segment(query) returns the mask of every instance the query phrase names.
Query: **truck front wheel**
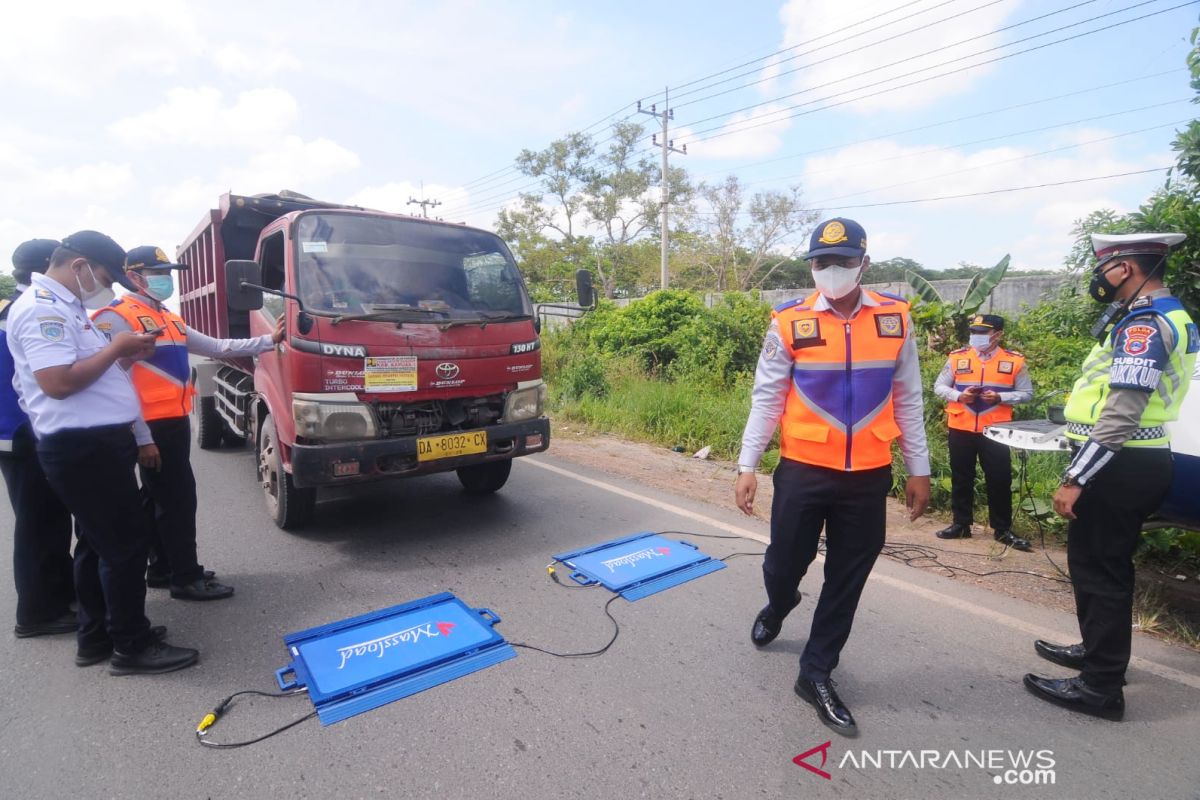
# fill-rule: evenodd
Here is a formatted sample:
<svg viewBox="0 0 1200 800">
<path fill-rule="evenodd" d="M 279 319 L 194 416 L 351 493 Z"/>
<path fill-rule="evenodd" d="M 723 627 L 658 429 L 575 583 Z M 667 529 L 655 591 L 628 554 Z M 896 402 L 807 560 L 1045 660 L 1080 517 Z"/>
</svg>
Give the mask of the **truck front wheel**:
<svg viewBox="0 0 1200 800">
<path fill-rule="evenodd" d="M 468 494 L 488 494 L 496 492 L 506 484 L 511 471 L 512 459 L 501 460 L 460 468 L 456 470 L 458 478 Z"/>
<path fill-rule="evenodd" d="M 196 424 L 198 444 L 201 449 L 210 450 L 219 448 L 225 424 L 216 409 L 216 402 L 215 397 L 197 397 L 194 406 L 194 412 L 197 418 Z"/>
<path fill-rule="evenodd" d="M 294 486 L 291 475 L 284 470 L 280 445 L 272 418 L 268 415 L 263 421 L 258 444 L 258 472 L 267 508 L 277 526 L 285 530 L 291 530 L 301 526 L 310 518 L 315 508 L 316 492 L 315 488 L 298 488 Z"/>
</svg>

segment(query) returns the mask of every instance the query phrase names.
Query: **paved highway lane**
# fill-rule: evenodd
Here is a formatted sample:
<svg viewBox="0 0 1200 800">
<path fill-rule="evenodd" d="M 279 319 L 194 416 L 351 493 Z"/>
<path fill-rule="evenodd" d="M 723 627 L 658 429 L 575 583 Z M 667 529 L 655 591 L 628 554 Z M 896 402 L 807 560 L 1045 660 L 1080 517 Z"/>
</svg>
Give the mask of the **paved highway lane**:
<svg viewBox="0 0 1200 800">
<path fill-rule="evenodd" d="M 75 668 L 70 638 L 0 639 L 0 796 L 7 798 L 108 797 L 245 797 L 750 798 L 1197 797 L 1200 775 L 1194 734 L 1200 727 L 1200 656 L 1137 636 L 1124 724 L 1112 724 L 1072 715 L 1032 699 L 1019 684 L 1023 672 L 1066 673 L 1034 656 L 1031 641 L 1039 631 L 1072 639 L 1072 617 L 889 562 L 877 566 L 836 679 L 863 732 L 857 740 L 840 739 L 791 692 L 813 605 L 808 597 L 773 645 L 760 653 L 748 642 L 749 625 L 763 601 L 757 557 L 735 558 L 726 569 L 635 603 L 613 602 L 622 633 L 610 652 L 600 658 L 566 660 L 522 650 L 517 658 L 326 728 L 315 720 L 247 749 L 211 752 L 196 745 L 193 726 L 220 699 L 238 688 L 272 689 L 274 670 L 286 663 L 283 634 L 447 590 L 504 618 L 497 629 L 509 640 L 567 652 L 597 648 L 610 636 L 603 589 L 566 590 L 546 579 L 549 555 L 646 529 L 766 536 L 766 526 L 718 505 L 697 505 L 545 455 L 517 465 L 508 486 L 494 498 L 466 499 L 452 474 L 350 491 L 322 502 L 316 523 L 298 535 L 276 530 L 263 512 L 249 451 L 195 452 L 201 491 L 201 556 L 238 590 L 233 600 L 191 605 L 150 589 L 151 621 L 169 626 L 171 641 L 202 648 L 199 667 L 163 676 L 114 678 L 103 667 Z M 307 698 L 242 700 L 211 732 L 214 740 L 238 739 L 268 730 L 309 710 Z M 1010 785 L 1010 753 L 1038 751 L 1053 762 L 1054 787 Z M 692 539 L 713 555 L 763 550 L 756 540 Z M 823 777 L 791 759 L 829 741 Z M 0 602 L 11 620 L 11 573 L 6 558 L 0 570 Z M 5 548 L 11 547 L 11 516 L 6 505 L 0 513 Z M 808 595 L 819 587 L 817 566 L 801 587 Z M 821 769 L 819 749 L 804 762 Z"/>
</svg>

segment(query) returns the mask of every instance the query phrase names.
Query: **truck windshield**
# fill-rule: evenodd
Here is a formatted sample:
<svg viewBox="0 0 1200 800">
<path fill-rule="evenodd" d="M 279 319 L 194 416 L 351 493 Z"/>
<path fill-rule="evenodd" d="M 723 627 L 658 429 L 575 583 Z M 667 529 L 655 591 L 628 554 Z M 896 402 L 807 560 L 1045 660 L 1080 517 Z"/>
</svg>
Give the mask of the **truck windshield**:
<svg viewBox="0 0 1200 800">
<path fill-rule="evenodd" d="M 341 213 L 319 213 L 300 216 L 297 227 L 297 278 L 299 295 L 309 311 L 346 317 L 387 318 L 392 312 L 408 321 L 430 321 L 496 319 L 531 315 L 531 308 L 520 275 L 507 248 L 497 236 L 481 231 L 421 221 Z"/>
</svg>

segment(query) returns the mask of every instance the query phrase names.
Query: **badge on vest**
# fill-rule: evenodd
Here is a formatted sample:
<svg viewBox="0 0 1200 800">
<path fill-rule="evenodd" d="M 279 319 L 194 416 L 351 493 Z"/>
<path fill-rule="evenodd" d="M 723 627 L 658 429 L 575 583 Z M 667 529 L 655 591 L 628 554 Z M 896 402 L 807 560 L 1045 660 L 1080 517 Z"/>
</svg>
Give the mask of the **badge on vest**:
<svg viewBox="0 0 1200 800">
<path fill-rule="evenodd" d="M 801 348 L 822 345 L 826 343 L 821 337 L 820 333 L 819 320 L 814 318 L 792 320 L 792 330 L 793 348 Z"/>
<path fill-rule="evenodd" d="M 177 320 L 172 320 L 173 324 L 180 336 L 186 336 L 186 329 L 183 323 Z"/>
<path fill-rule="evenodd" d="M 147 332 L 157 330 L 158 327 L 153 318 L 148 316 L 137 316 L 138 322 L 143 326 L 143 332 Z"/>
<path fill-rule="evenodd" d="M 904 335 L 902 317 L 900 314 L 881 314 L 875 316 L 875 322 L 878 336 L 889 338 L 903 338 Z"/>
<path fill-rule="evenodd" d="M 1014 362 L 1008 361 L 999 361 L 997 369 L 1000 374 L 1013 374 Z"/>
<path fill-rule="evenodd" d="M 956 358 L 955 371 L 957 373 L 971 373 L 971 363 L 969 358 Z"/>
<path fill-rule="evenodd" d="M 1157 328 L 1151 325 L 1129 325 L 1124 330 L 1125 341 L 1123 347 L 1124 352 L 1130 355 L 1139 356 L 1143 354 L 1149 349 L 1151 340 L 1158 332 Z"/>
</svg>

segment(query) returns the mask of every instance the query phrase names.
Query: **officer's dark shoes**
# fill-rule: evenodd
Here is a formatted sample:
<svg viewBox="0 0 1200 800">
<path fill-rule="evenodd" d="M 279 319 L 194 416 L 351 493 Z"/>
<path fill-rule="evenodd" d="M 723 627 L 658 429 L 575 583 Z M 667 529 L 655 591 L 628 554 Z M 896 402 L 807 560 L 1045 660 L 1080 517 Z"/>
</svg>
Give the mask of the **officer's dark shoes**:
<svg viewBox="0 0 1200 800">
<path fill-rule="evenodd" d="M 1043 640 L 1035 640 L 1034 645 L 1035 652 L 1041 657 L 1054 663 L 1076 670 L 1082 670 L 1085 651 L 1083 644 L 1064 645 L 1051 643 Z"/>
<path fill-rule="evenodd" d="M 752 628 L 751 641 L 756 647 L 763 647 L 771 643 L 780 633 L 786 614 L 781 616 L 773 612 L 769 604 L 762 609 L 756 617 Z M 793 609 L 801 602 L 801 593 L 797 592 L 795 596 L 795 602 Z"/>
<path fill-rule="evenodd" d="M 1102 691 L 1092 688 L 1079 677 L 1060 679 L 1048 678 L 1026 673 L 1024 677 L 1024 686 L 1033 694 L 1042 699 L 1070 710 L 1112 721 L 1120 721 L 1123 717 L 1125 704 L 1122 690 Z"/>
<path fill-rule="evenodd" d="M 113 649 L 111 642 L 104 642 L 99 644 L 78 647 L 74 663 L 79 667 L 87 667 L 109 659 L 112 655 Z M 159 625 L 150 627 L 149 633 L 154 642 L 161 642 L 165 639 L 167 632 L 166 626 Z"/>
<path fill-rule="evenodd" d="M 1033 551 L 1031 544 L 1026 540 L 1017 536 L 1010 530 L 996 531 L 994 533 L 995 541 L 1020 551 L 1029 552 Z"/>
<path fill-rule="evenodd" d="M 157 674 L 169 672 L 192 666 L 198 659 L 199 653 L 196 649 L 178 647 L 162 642 L 155 641 L 141 652 L 129 654 L 113 651 L 110 664 L 110 674 L 114 675 Z"/>
<path fill-rule="evenodd" d="M 169 579 L 169 574 L 163 571 L 159 571 L 152 566 L 147 570 L 146 579 L 146 583 L 149 588 L 168 588 L 170 584 Z M 212 580 L 215 576 L 215 572 L 211 570 L 205 570 L 203 576 L 205 580 Z"/>
<path fill-rule="evenodd" d="M 230 597 L 234 594 L 234 588 L 223 584 L 215 580 L 202 578 L 182 586 L 171 586 L 170 591 L 170 596 L 175 599 L 199 601 L 204 601 L 224 599 Z"/>
<path fill-rule="evenodd" d="M 24 624 L 17 624 L 14 629 L 14 633 L 17 638 L 25 638 L 48 635 L 56 635 L 74 633 L 77 629 L 77 616 L 73 613 L 66 613 L 58 618 L 47 622 Z"/>
<path fill-rule="evenodd" d="M 958 523 L 954 523 L 947 527 L 936 532 L 937 538 L 944 539 L 948 539 L 971 538 L 971 530 L 969 525 L 963 525 Z"/>
<path fill-rule="evenodd" d="M 794 687 L 795 693 L 813 706 L 824 724 L 843 736 L 852 737 L 858 734 L 856 723 L 850 712 L 835 691 L 835 684 L 832 680 L 818 681 L 808 680 L 801 676 L 797 680 Z"/>
</svg>

